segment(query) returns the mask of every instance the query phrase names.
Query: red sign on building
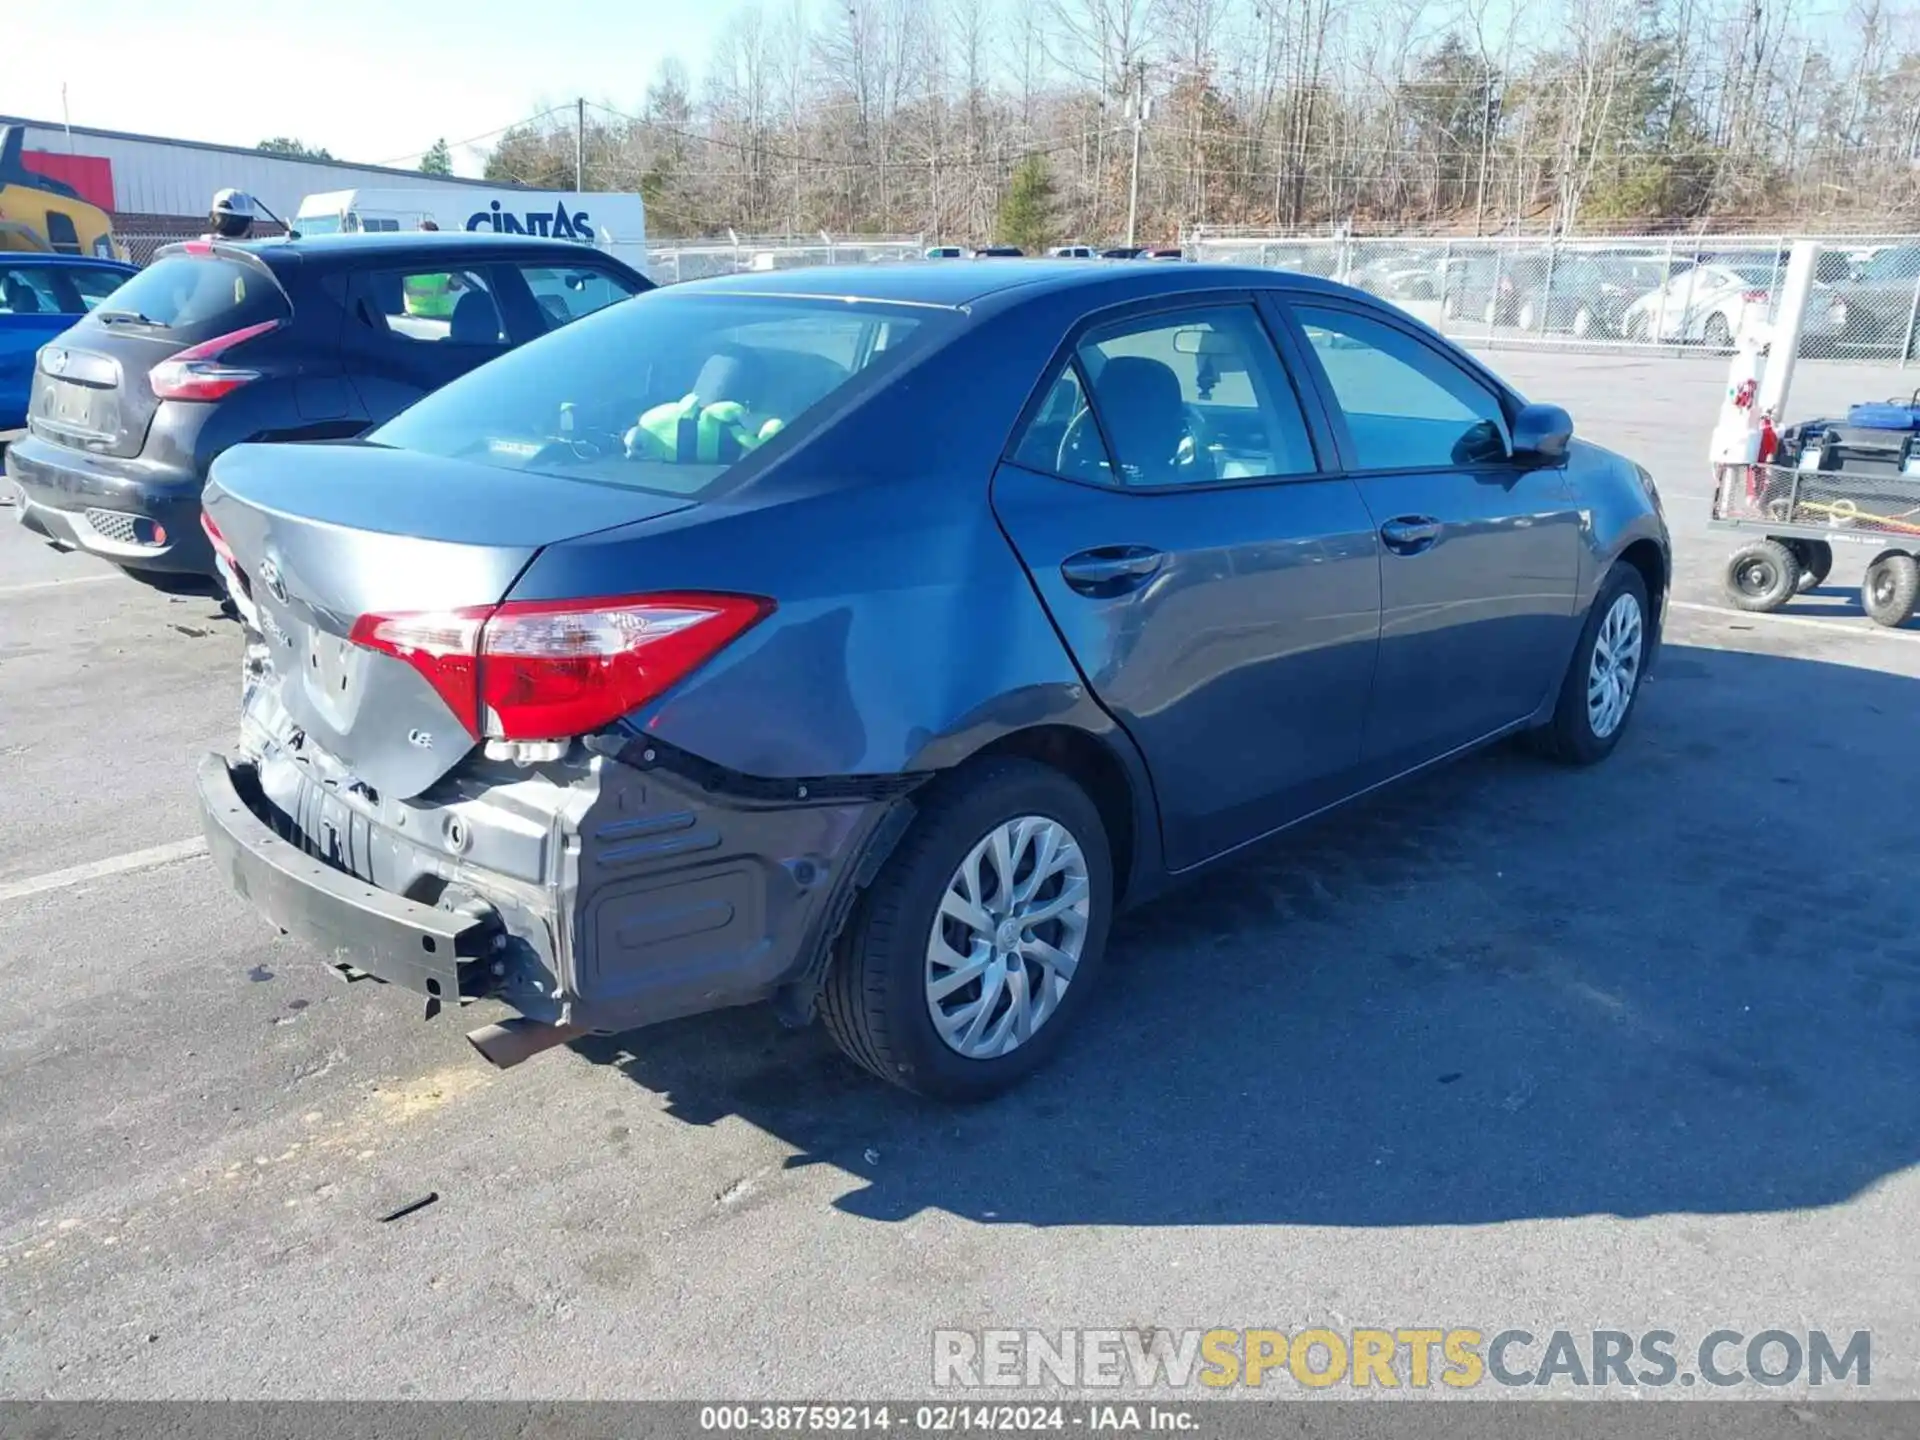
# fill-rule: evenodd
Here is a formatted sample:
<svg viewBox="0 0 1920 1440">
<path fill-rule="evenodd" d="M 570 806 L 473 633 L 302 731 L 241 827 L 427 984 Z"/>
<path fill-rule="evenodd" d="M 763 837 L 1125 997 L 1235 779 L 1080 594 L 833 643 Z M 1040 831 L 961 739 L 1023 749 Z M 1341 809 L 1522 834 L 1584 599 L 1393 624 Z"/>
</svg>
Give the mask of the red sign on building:
<svg viewBox="0 0 1920 1440">
<path fill-rule="evenodd" d="M 24 151 L 21 158 L 26 169 L 72 186 L 83 199 L 111 213 L 115 208 L 111 160 L 104 157 L 65 154 L 53 152 Z"/>
</svg>

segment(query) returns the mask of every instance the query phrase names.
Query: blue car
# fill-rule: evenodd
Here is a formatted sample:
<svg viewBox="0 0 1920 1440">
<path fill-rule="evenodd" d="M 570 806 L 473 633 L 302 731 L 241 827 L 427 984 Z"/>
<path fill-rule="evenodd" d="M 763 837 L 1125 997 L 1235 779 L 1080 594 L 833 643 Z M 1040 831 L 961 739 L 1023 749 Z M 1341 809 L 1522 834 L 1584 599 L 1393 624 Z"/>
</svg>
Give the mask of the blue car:
<svg viewBox="0 0 1920 1440">
<path fill-rule="evenodd" d="M 1312 277 L 1232 268 L 1035 261 L 1016 267 L 914 265 L 734 276 L 657 290 L 583 318 L 452 382 L 353 444 L 235 447 L 214 462 L 203 522 L 248 635 L 239 742 L 198 766 L 199 805 L 216 867 L 270 921 L 345 969 L 417 991 L 427 1010 L 487 998 L 520 1013 L 470 1037 L 498 1065 L 566 1039 L 762 1000 L 796 1021 L 818 1014 L 851 1058 L 888 1081 L 948 1099 L 982 1098 L 1015 1082 L 1054 1053 L 1099 988 L 1109 927 L 1119 910 L 1357 795 L 1513 734 L 1575 765 L 1602 761 L 1625 733 L 1657 649 L 1671 569 L 1667 528 L 1648 472 L 1574 436 L 1566 410 L 1526 401 L 1472 356 L 1373 297 Z"/>
<path fill-rule="evenodd" d="M 25 426 L 36 352 L 53 338 L 64 332 L 137 272 L 134 266 L 114 261 L 59 254 L 0 252 L 0 437 Z"/>
</svg>

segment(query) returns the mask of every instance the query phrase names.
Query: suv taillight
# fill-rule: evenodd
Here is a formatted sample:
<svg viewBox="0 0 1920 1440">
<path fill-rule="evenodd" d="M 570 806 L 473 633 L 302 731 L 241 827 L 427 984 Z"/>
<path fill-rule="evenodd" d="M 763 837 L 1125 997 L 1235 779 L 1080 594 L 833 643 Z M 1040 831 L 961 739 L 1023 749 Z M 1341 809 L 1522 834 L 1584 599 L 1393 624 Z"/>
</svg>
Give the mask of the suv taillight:
<svg viewBox="0 0 1920 1440">
<path fill-rule="evenodd" d="M 495 606 L 359 617 L 349 635 L 353 643 L 404 660 L 425 677 L 472 736 L 525 741 L 557 740 L 592 733 L 668 690 L 774 609 L 772 600 L 730 594 L 680 593 L 575 601 L 508 601 Z"/>
<path fill-rule="evenodd" d="M 1743 302 L 1752 303 L 1766 302 L 1770 297 L 1770 292 L 1764 289 L 1748 289 L 1743 292 L 1742 297 Z"/>
<path fill-rule="evenodd" d="M 218 363 L 224 352 L 242 343 L 278 329 L 281 322 L 277 319 L 257 323 L 186 348 L 149 370 L 149 383 L 156 397 L 163 400 L 213 401 L 222 398 L 241 386 L 260 377 L 258 371 Z"/>
</svg>

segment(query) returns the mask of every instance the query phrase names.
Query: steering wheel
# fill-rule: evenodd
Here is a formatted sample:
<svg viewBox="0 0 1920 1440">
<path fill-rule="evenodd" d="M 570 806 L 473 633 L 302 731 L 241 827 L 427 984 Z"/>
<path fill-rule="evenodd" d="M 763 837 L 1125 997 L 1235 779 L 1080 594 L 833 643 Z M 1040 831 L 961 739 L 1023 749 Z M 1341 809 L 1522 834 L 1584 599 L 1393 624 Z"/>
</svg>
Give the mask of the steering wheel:
<svg viewBox="0 0 1920 1440">
<path fill-rule="evenodd" d="M 1090 408 L 1083 405 L 1066 427 L 1056 457 L 1058 474 L 1083 478 L 1099 478 L 1100 466 L 1105 457 L 1093 424 Z M 1175 469 L 1189 474 L 1203 465 L 1211 472 L 1213 430 L 1203 413 L 1190 403 L 1182 406 L 1186 432 L 1171 459 Z"/>
<path fill-rule="evenodd" d="M 1216 478 L 1212 447 L 1214 436 L 1213 428 L 1203 413 L 1194 404 L 1183 404 L 1187 433 L 1177 448 L 1175 463 L 1180 470 L 1190 473 L 1203 468 L 1207 473 L 1200 478 L 1209 479 Z"/>
<path fill-rule="evenodd" d="M 1106 457 L 1093 422 L 1090 408 L 1083 403 L 1064 430 L 1056 457 L 1056 471 L 1065 476 L 1097 480 Z"/>
</svg>

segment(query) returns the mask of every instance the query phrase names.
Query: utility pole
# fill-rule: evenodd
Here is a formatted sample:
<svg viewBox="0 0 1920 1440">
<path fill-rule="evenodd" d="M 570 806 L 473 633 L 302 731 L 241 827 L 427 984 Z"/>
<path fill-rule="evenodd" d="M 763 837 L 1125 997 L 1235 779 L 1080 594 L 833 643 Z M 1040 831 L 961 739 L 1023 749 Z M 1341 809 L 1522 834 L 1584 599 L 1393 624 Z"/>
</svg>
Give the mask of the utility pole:
<svg viewBox="0 0 1920 1440">
<path fill-rule="evenodd" d="M 1136 62 L 1132 122 L 1133 132 L 1126 240 L 1127 247 L 1135 246 L 1136 236 L 1139 172 L 1143 129 L 1150 107 L 1144 88 L 1145 62 Z"/>
<path fill-rule="evenodd" d="M 576 138 L 575 153 L 576 193 L 584 193 L 584 145 L 585 101 L 581 96 L 576 102 Z"/>
</svg>

